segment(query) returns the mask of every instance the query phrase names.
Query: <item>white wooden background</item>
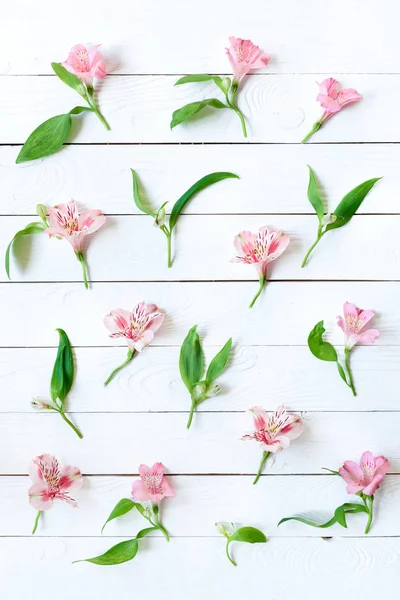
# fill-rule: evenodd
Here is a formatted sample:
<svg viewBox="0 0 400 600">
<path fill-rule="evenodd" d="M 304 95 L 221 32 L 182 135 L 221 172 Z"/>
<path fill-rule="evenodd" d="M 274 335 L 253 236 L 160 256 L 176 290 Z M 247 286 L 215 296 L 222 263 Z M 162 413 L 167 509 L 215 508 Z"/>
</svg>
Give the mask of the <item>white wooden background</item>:
<svg viewBox="0 0 400 600">
<path fill-rule="evenodd" d="M 206 0 L 194 5 L 184 0 L 54 2 L 17 0 L 8 4 L 0 23 L 0 256 L 15 231 L 32 219 L 37 202 L 53 205 L 74 198 L 87 208 L 100 208 L 109 216 L 106 227 L 93 236 L 88 253 L 93 288 L 85 292 L 78 263 L 67 244 L 36 237 L 21 244 L 30 262 L 12 266 L 12 284 L 1 270 L 0 382 L 0 555 L 2 596 L 8 600 L 38 599 L 56 589 L 58 600 L 141 596 L 154 600 L 242 598 L 261 594 L 265 600 L 375 598 L 377 592 L 392 600 L 400 583 L 400 414 L 399 410 L 400 350 L 398 298 L 400 291 L 400 158 L 398 1 L 394 0 L 252 0 L 244 5 L 234 0 Z M 113 130 L 108 133 L 90 116 L 75 124 L 73 143 L 51 158 L 17 166 L 14 161 L 26 136 L 42 121 L 79 103 L 79 98 L 52 75 L 49 62 L 63 60 L 73 43 L 100 43 L 112 74 L 99 85 L 99 103 Z M 169 546 L 161 537 L 144 540 L 135 561 L 108 569 L 70 561 L 99 554 L 139 529 L 133 514 L 109 525 L 101 538 L 100 527 L 117 500 L 128 495 L 140 462 L 167 464 L 177 496 L 163 505 L 163 519 L 172 536 Z M 238 101 L 248 120 L 249 140 L 243 140 L 235 114 L 219 112 L 169 131 L 172 110 L 214 92 L 212 85 L 172 86 L 179 75 L 200 72 L 230 74 L 224 50 L 229 35 L 249 37 L 273 57 L 267 71 L 247 77 Z M 390 458 L 391 472 L 377 495 L 376 517 L 369 537 L 363 535 L 364 517 L 350 517 L 348 530 L 336 527 L 323 533 L 292 522 L 276 529 L 279 518 L 310 509 L 327 515 L 347 498 L 343 482 L 319 470 L 323 466 L 337 469 L 345 459 L 357 459 L 366 448 Z M 345 300 L 376 310 L 382 335 L 375 346 L 355 349 L 353 362 L 358 398 L 352 398 L 332 365 L 315 361 L 305 345 L 308 333 L 317 320 L 325 318 L 331 340 L 339 346 L 344 340 L 334 321 Z M 235 343 L 234 361 L 219 381 L 225 393 L 203 404 L 189 432 L 184 429 L 190 402 L 178 372 L 179 347 L 188 329 L 197 322 L 209 357 L 232 335 Z M 30 536 L 35 513 L 28 503 L 28 461 L 44 451 L 81 468 L 86 476 L 77 511 L 59 503 L 44 518 L 35 537 Z M 104 390 L 103 379 L 125 357 L 125 349 L 109 339 L 101 319 L 111 308 L 132 306 L 142 299 L 158 303 L 168 316 L 154 343 Z M 130 166 L 136 169 L 154 206 L 176 198 L 197 179 L 212 171 L 230 170 L 242 179 L 222 182 L 201 193 L 189 205 L 177 228 L 175 265 L 171 271 L 165 267 L 165 239 L 146 216 L 138 215 L 132 200 Z M 254 488 L 252 480 L 260 458 L 258 446 L 238 440 L 252 425 L 245 410 L 256 403 L 272 410 L 280 403 L 303 414 L 306 433 L 267 465 L 266 474 Z M 325 237 L 305 270 L 299 265 L 316 232 L 316 220 L 307 201 L 307 162 L 317 171 L 332 210 L 347 191 L 369 177 L 383 176 L 350 225 Z M 274 265 L 266 291 L 252 312 L 246 308 L 257 288 L 253 268 L 231 263 L 233 236 L 242 229 L 256 229 L 266 223 L 282 228 L 293 237 L 287 253 Z M 33 413 L 29 403 L 32 396 L 46 398 L 57 341 L 56 327 L 64 327 L 75 347 L 78 370 L 68 409 L 86 437 L 79 441 L 57 415 Z M 298 144 L 320 113 L 315 82 L 331 75 L 360 92 L 365 100 L 334 117 L 307 146 Z M 218 519 L 261 527 L 270 538 L 266 545 L 238 545 L 233 549 L 239 565 L 235 570 L 224 557 L 224 541 L 213 528 Z"/>
</svg>

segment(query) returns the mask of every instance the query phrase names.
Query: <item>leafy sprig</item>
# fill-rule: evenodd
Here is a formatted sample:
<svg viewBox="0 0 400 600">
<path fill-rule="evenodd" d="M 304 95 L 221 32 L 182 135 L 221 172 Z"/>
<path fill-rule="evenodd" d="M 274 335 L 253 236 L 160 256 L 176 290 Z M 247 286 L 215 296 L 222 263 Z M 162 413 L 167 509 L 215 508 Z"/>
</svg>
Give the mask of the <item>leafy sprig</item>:
<svg viewBox="0 0 400 600">
<path fill-rule="evenodd" d="M 237 564 L 233 559 L 229 551 L 229 547 L 232 542 L 240 542 L 253 544 L 256 543 L 267 543 L 267 538 L 263 532 L 256 528 L 248 526 L 237 528 L 232 522 L 229 526 L 224 523 L 216 523 L 216 528 L 226 539 L 226 555 L 232 565 L 237 566 Z"/>
</svg>

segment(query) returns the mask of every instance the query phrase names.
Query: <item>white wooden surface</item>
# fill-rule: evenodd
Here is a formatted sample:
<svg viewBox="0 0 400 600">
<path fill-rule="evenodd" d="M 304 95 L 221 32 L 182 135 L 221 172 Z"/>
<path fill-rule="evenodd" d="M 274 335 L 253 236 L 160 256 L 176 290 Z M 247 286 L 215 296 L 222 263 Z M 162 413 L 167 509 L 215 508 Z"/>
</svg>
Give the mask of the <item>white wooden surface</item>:
<svg viewBox="0 0 400 600">
<path fill-rule="evenodd" d="M 399 66 L 398 3 L 394 0 L 304 0 L 255 0 L 245 7 L 231 0 L 207 1 L 195 7 L 182 0 L 70 2 L 62 11 L 49 0 L 37 4 L 20 0 L 10 3 L 0 25 L 0 255 L 16 230 L 31 220 L 38 202 L 52 205 L 73 198 L 83 206 L 101 208 L 108 216 L 107 225 L 91 239 L 88 254 L 93 289 L 84 290 L 79 266 L 68 244 L 40 237 L 21 241 L 14 251 L 30 259 L 11 266 L 12 283 L 0 272 L 1 321 L 0 332 L 0 550 L 2 595 L 9 600 L 43 598 L 43 582 L 60 600 L 142 596 L 155 600 L 243 598 L 261 593 L 266 600 L 312 600 L 360 597 L 373 600 L 378 593 L 394 600 L 400 581 L 400 523 L 398 512 L 400 489 L 400 348 L 398 300 L 400 291 L 400 168 L 400 123 L 395 102 L 400 90 Z M 49 62 L 63 60 L 70 46 L 80 42 L 101 43 L 111 75 L 99 85 L 99 102 L 113 129 L 108 134 L 91 116 L 75 123 L 72 143 L 50 158 L 17 166 L 14 161 L 25 138 L 43 120 L 79 104 L 79 98 L 52 75 Z M 98 554 L 137 531 L 138 519 L 131 514 L 109 525 L 101 539 L 100 528 L 113 505 L 128 494 L 139 464 L 158 460 L 167 464 L 177 496 L 163 505 L 163 519 L 173 538 L 168 546 L 162 538 L 147 539 L 134 562 L 108 569 L 71 561 Z M 250 139 L 241 139 L 239 122 L 234 114 L 214 114 L 169 131 L 172 110 L 214 92 L 211 85 L 172 86 L 181 73 L 230 73 L 224 50 L 229 35 L 250 37 L 272 56 L 267 69 L 246 79 L 239 101 L 248 119 Z M 365 449 L 388 456 L 392 470 L 377 495 L 376 518 L 369 537 L 363 536 L 363 517 L 350 517 L 348 527 L 321 532 L 292 522 L 276 528 L 280 517 L 301 512 L 324 516 L 348 498 L 343 482 L 321 470 L 324 466 L 337 469 L 346 458 L 357 459 Z M 351 356 L 358 396 L 353 398 L 340 379 L 333 364 L 317 362 L 306 347 L 307 335 L 317 321 L 324 318 L 330 340 L 341 348 L 344 340 L 334 321 L 346 300 L 377 311 L 376 325 L 383 334 L 374 347 L 358 347 Z M 203 403 L 188 433 L 185 427 L 190 402 L 178 372 L 179 346 L 192 324 L 198 323 L 208 358 L 232 335 L 235 346 L 230 367 L 220 379 L 222 394 Z M 34 513 L 27 500 L 29 459 L 42 452 L 54 452 L 61 460 L 79 466 L 86 476 L 77 511 L 59 503 L 45 516 L 34 539 L 30 535 Z M 157 303 L 166 313 L 166 321 L 152 344 L 104 390 L 102 382 L 113 367 L 122 361 L 127 349 L 109 339 L 101 319 L 111 308 L 132 306 L 141 299 Z M 287 451 L 270 460 L 258 486 L 251 486 L 261 453 L 257 445 L 239 440 L 253 425 L 246 409 L 257 403 L 272 411 L 281 402 L 303 415 L 306 431 Z M 212 171 L 229 170 L 241 179 L 220 182 L 191 201 L 175 232 L 175 266 L 167 271 L 165 237 L 133 206 L 130 167 L 137 169 L 144 192 L 154 207 L 179 197 L 195 180 Z M 348 226 L 325 237 L 303 271 L 299 264 L 315 235 L 317 223 L 306 197 L 308 163 L 316 170 L 330 211 L 350 188 L 371 177 L 383 176 Z M 267 223 L 286 230 L 293 240 L 286 254 L 273 266 L 265 293 L 251 312 L 246 307 L 258 287 L 253 269 L 232 262 L 234 235 L 244 228 L 255 229 Z M 69 400 L 70 415 L 86 436 L 80 442 L 56 415 L 32 412 L 31 397 L 46 399 L 57 342 L 56 326 L 65 328 L 76 350 L 77 379 Z M 319 115 L 315 81 L 331 75 L 359 91 L 365 100 L 336 116 L 304 147 L 299 142 Z M 258 526 L 271 538 L 265 546 L 237 545 L 233 550 L 240 566 L 235 570 L 224 557 L 224 542 L 213 527 L 218 519 Z"/>
</svg>

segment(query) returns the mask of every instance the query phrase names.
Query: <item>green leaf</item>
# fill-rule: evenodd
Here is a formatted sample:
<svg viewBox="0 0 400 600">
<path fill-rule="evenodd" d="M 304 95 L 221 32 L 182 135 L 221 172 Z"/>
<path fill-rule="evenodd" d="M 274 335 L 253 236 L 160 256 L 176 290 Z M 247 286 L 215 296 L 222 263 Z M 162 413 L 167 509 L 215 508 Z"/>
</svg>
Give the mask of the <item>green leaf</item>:
<svg viewBox="0 0 400 600">
<path fill-rule="evenodd" d="M 231 351 L 232 343 L 232 338 L 230 338 L 218 354 L 214 357 L 209 366 L 206 375 L 206 382 L 207 386 L 219 376 L 223 371 L 226 367 L 229 357 Z"/>
<path fill-rule="evenodd" d="M 326 227 L 326 231 L 341 227 L 347 224 L 361 205 L 366 196 L 373 187 L 377 181 L 381 180 L 381 177 L 368 180 L 364 182 L 349 192 L 341 201 L 333 213 L 338 218 Z"/>
<path fill-rule="evenodd" d="M 156 214 L 146 207 L 142 202 L 140 197 L 138 184 L 138 180 L 136 172 L 132 169 L 131 169 L 133 185 L 133 195 L 134 201 L 138 209 L 142 212 L 151 216 L 155 218 Z"/>
<path fill-rule="evenodd" d="M 72 124 L 71 114 L 67 113 L 50 118 L 33 131 L 24 144 L 19 153 L 16 160 L 17 164 L 24 162 L 33 160 L 51 155 L 60 149 L 67 139 L 70 133 Z"/>
<path fill-rule="evenodd" d="M 325 523 L 321 524 L 315 522 L 305 518 L 301 517 L 286 517 L 288 518 L 284 518 L 279 521 L 278 526 L 285 522 L 293 520 L 296 521 L 318 528 L 328 528 L 335 524 L 336 522 L 336 518 L 334 517 Z"/>
<path fill-rule="evenodd" d="M 56 75 L 58 76 L 61 81 L 70 87 L 75 90 L 81 95 L 86 94 L 86 88 L 82 80 L 72 73 L 67 70 L 61 63 L 52 62 L 51 66 Z"/>
<path fill-rule="evenodd" d="M 328 361 L 337 361 L 337 354 L 335 348 L 329 343 L 323 340 L 322 336 L 325 332 L 324 321 L 319 321 L 310 333 L 308 339 L 308 345 L 313 355 L 317 358 L 321 360 Z"/>
<path fill-rule="evenodd" d="M 8 278 L 11 279 L 10 274 L 10 258 L 11 248 L 14 242 L 19 238 L 23 236 L 41 233 L 44 231 L 44 225 L 39 222 L 34 222 L 27 225 L 24 229 L 17 232 L 9 244 L 6 251 L 5 256 L 5 268 Z"/>
<path fill-rule="evenodd" d="M 136 503 L 130 499 L 126 498 L 122 498 L 116 505 L 110 514 L 103 526 L 101 530 L 102 533 L 107 524 L 111 521 L 126 514 L 131 511 L 135 507 Z"/>
<path fill-rule="evenodd" d="M 267 543 L 267 538 L 264 533 L 256 528 L 252 527 L 241 527 L 234 532 L 229 538 L 230 541 L 242 542 L 251 543 L 251 544 L 256 543 Z"/>
<path fill-rule="evenodd" d="M 63 403 L 69 392 L 72 386 L 74 377 L 74 363 L 71 345 L 67 335 L 63 329 L 57 329 L 59 336 L 59 344 L 56 359 L 53 370 L 50 386 L 50 394 L 54 403 L 57 398 Z"/>
<path fill-rule="evenodd" d="M 78 115 L 82 113 L 87 111 L 92 112 L 94 112 L 92 108 L 88 107 L 80 106 L 76 106 L 78 107 L 74 107 L 69 113 L 71 115 Z"/>
<path fill-rule="evenodd" d="M 158 530 L 158 527 L 154 526 L 155 527 L 151 527 L 143 529 L 138 532 L 136 536 L 136 539 L 141 539 L 143 538 L 152 532 Z"/>
<path fill-rule="evenodd" d="M 225 109 L 229 107 L 216 98 L 210 98 L 212 99 L 207 99 L 190 103 L 173 112 L 172 119 L 170 125 L 171 129 L 184 122 L 199 112 L 207 106 L 217 109 Z"/>
<path fill-rule="evenodd" d="M 337 362 L 337 366 L 339 374 L 343 381 L 348 385 L 348 384 L 347 380 L 346 375 L 342 366 L 339 362 Z"/>
<path fill-rule="evenodd" d="M 307 165 L 309 169 L 309 175 L 308 198 L 310 203 L 313 207 L 317 215 L 320 223 L 324 216 L 324 205 L 320 195 L 316 178 L 315 174 L 311 167 Z"/>
<path fill-rule="evenodd" d="M 222 77 L 205 74 L 194 74 L 190 75 L 184 76 L 177 81 L 174 85 L 176 86 L 188 83 L 203 82 L 213 81 L 221 90 L 223 90 L 222 81 Z"/>
<path fill-rule="evenodd" d="M 322 469 L 327 471 L 334 475 L 340 476 L 340 473 L 338 471 L 332 470 L 328 468 L 322 467 Z"/>
<path fill-rule="evenodd" d="M 197 330 L 197 325 L 196 325 L 190 329 L 181 347 L 179 363 L 180 373 L 183 381 L 190 393 L 191 393 L 195 384 L 201 380 L 204 370 L 204 355 L 200 339 Z"/>
<path fill-rule="evenodd" d="M 337 523 L 343 527 L 347 529 L 346 514 L 354 514 L 362 512 L 368 513 L 368 511 L 364 505 L 356 503 L 344 503 L 335 510 L 334 515 L 330 520 L 322 524 L 317 523 L 308 519 L 301 517 L 290 517 L 282 519 L 278 524 L 278 526 L 283 523 L 287 521 L 294 520 L 314 527 L 321 528 L 328 528 Z"/>
<path fill-rule="evenodd" d="M 136 556 L 138 549 L 138 542 L 136 538 L 130 540 L 124 541 L 114 546 L 102 555 L 92 558 L 75 561 L 73 562 L 88 562 L 103 566 L 107 566 L 120 564 L 132 560 Z"/>
<path fill-rule="evenodd" d="M 175 203 L 171 212 L 169 222 L 170 232 L 174 228 L 179 216 L 191 198 L 196 194 L 207 187 L 227 178 L 234 178 L 239 179 L 238 175 L 228 172 L 216 172 L 205 176 L 192 185 Z"/>
</svg>

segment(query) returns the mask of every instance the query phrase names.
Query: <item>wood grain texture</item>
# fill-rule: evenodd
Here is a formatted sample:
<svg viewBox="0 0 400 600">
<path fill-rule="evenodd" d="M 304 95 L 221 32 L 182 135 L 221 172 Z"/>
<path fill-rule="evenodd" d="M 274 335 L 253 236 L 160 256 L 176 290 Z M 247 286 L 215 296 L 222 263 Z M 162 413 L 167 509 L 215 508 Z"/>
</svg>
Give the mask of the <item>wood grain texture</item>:
<svg viewBox="0 0 400 600">
<path fill-rule="evenodd" d="M 325 531 L 294 522 L 283 524 L 277 528 L 278 521 L 285 516 L 305 514 L 319 522 L 329 519 L 336 507 L 351 500 L 345 490 L 345 484 L 341 478 L 325 474 L 322 470 L 320 476 L 263 476 L 256 486 L 252 486 L 253 476 L 170 476 L 170 481 L 176 493 L 176 498 L 165 500 L 162 505 L 162 520 L 172 537 L 216 537 L 221 540 L 214 524 L 218 521 L 250 524 L 263 530 L 269 537 L 318 537 L 322 535 L 344 537 L 362 536 L 365 528 L 366 515 L 352 515 L 348 517 L 348 529 L 337 526 Z M 130 497 L 132 483 L 137 476 L 113 477 L 85 477 L 83 489 L 73 495 L 79 504 L 76 510 L 61 502 L 56 502 L 51 511 L 43 515 L 36 535 L 47 537 L 67 536 L 72 537 L 92 536 L 101 537 L 101 528 L 119 499 Z M 4 477 L 0 479 L 3 491 L 0 501 L 0 527 L 3 535 L 27 536 L 30 532 L 36 511 L 28 504 L 27 491 L 32 483 L 28 477 Z M 374 536 L 400 536 L 400 526 L 396 499 L 400 491 L 400 476 L 390 474 L 376 494 L 376 518 L 370 533 Z M 143 518 L 136 512 L 132 512 L 109 523 L 103 532 L 102 537 L 134 535 L 142 526 Z M 98 543 L 107 545 L 106 541 Z"/>
<path fill-rule="evenodd" d="M 236 346 L 227 370 L 217 379 L 223 393 L 198 406 L 198 411 L 215 412 L 243 411 L 258 403 L 271 411 L 282 403 L 297 411 L 340 411 L 344 412 L 383 411 L 400 411 L 398 392 L 400 385 L 400 346 L 359 347 L 354 351 L 351 362 L 358 395 L 355 399 L 344 385 L 333 364 L 317 362 L 306 346 L 293 347 L 287 346 Z M 151 346 L 116 376 L 109 388 L 104 388 L 103 383 L 109 374 L 123 359 L 125 354 L 122 348 L 75 348 L 77 373 L 74 385 L 68 397 L 68 409 L 73 413 L 188 412 L 190 405 L 190 397 L 180 377 L 178 365 L 179 347 L 157 347 Z M 45 401 L 49 399 L 49 384 L 56 353 L 56 348 L 0 349 L 0 380 L 3 389 L 12 390 L 12 394 L 5 394 L 0 404 L 0 413 L 31 413 L 30 401 L 33 396 Z M 208 363 L 219 350 L 219 346 L 204 346 Z M 54 332 L 53 343 L 58 342 Z"/>
<path fill-rule="evenodd" d="M 331 75 L 327 73 L 321 75 L 269 75 L 249 77 L 239 95 L 239 105 L 248 120 L 249 140 L 243 138 L 238 117 L 230 110 L 209 112 L 206 117 L 199 116 L 171 131 L 169 125 L 173 111 L 185 104 L 215 95 L 215 84 L 192 84 L 174 87 L 177 76 L 129 76 L 103 79 L 98 88 L 98 99 L 102 110 L 111 127 L 111 131 L 106 131 L 93 114 L 87 114 L 74 120 L 71 143 L 180 143 L 225 142 L 246 144 L 250 142 L 269 143 L 299 143 L 323 113 L 315 98 L 319 90 L 314 80 Z M 356 88 L 363 97 L 363 101 L 349 106 L 323 127 L 313 138 L 313 143 L 336 142 L 397 142 L 400 137 L 400 123 L 393 117 L 393 98 L 400 93 L 400 79 L 393 75 L 337 75 L 343 86 Z M 80 103 L 81 98 L 72 89 L 65 87 L 56 77 L 15 77 L 5 76 L 0 78 L 0 144 L 21 144 L 40 123 L 51 117 L 68 111 Z"/>
<path fill-rule="evenodd" d="M 400 185 L 400 146 L 379 144 L 371 146 L 354 144 L 344 145 L 228 145 L 206 145 L 174 146 L 154 145 L 66 146 L 63 150 L 41 161 L 16 165 L 15 160 L 21 147 L 0 146 L 0 214 L 34 215 L 38 202 L 50 206 L 74 199 L 83 206 L 100 208 L 106 214 L 138 214 L 132 195 L 131 167 L 138 171 L 143 196 L 155 210 L 168 200 L 170 209 L 181 194 L 205 174 L 217 171 L 229 171 L 239 175 L 241 180 L 227 180 L 204 190 L 185 207 L 185 214 L 262 214 L 275 213 L 310 214 L 312 210 L 307 198 L 308 174 L 307 163 L 313 167 L 319 178 L 327 208 L 332 211 L 344 195 L 360 183 L 374 176 L 384 176 L 383 180 L 367 198 L 358 211 L 361 214 L 381 213 L 400 213 L 400 206 L 397 196 Z M 87 177 L 87 164 L 92 164 L 94 176 Z"/>
<path fill-rule="evenodd" d="M 4 474 L 26 474 L 29 457 L 48 452 L 79 467 L 84 474 L 132 474 L 140 463 L 151 464 L 161 459 L 172 474 L 256 474 L 261 454 L 259 445 L 255 442 L 240 440 L 242 436 L 252 431 L 253 423 L 251 415 L 242 413 L 200 413 L 196 415 L 191 430 L 186 430 L 187 414 L 177 413 L 110 413 L 74 415 L 74 420 L 85 437 L 82 441 L 72 432 L 57 414 L 44 412 L 28 414 L 3 414 L 0 423 L 0 433 L 4 444 L 0 451 L 0 472 Z M 377 454 L 385 454 L 391 459 L 391 472 L 400 473 L 400 452 L 398 440 L 400 413 L 319 413 L 303 413 L 305 432 L 289 448 L 273 457 L 269 463 L 266 472 L 281 474 L 310 474 L 321 473 L 321 467 L 337 468 L 349 457 L 358 458 L 366 448 Z M 340 439 L 340 444 L 331 444 L 332 432 Z M 11 456 L 6 449 L 12 443 L 14 450 Z M 110 402 L 112 402 L 112 389 L 110 388 Z M 286 408 L 291 409 L 289 401 Z"/>
<path fill-rule="evenodd" d="M 166 314 L 163 326 L 158 332 L 152 345 L 180 346 L 189 329 L 197 322 L 204 344 L 223 345 L 229 337 L 233 337 L 235 345 L 305 345 L 310 331 L 319 320 L 324 319 L 328 338 L 335 345 L 343 345 L 343 333 L 336 323 L 336 315 L 340 314 L 344 302 L 348 300 L 359 306 L 371 308 L 378 312 L 373 323 L 382 333 L 376 345 L 399 345 L 400 318 L 396 308 L 400 284 L 395 282 L 269 282 L 261 299 L 252 310 L 247 308 L 257 289 L 257 282 L 195 283 L 98 283 L 89 291 L 85 289 L 83 283 L 55 284 L 27 283 L 0 283 L 0 295 L 4 296 L 3 313 L 17 315 L 17 319 L 4 319 L 0 333 L 0 347 L 55 346 L 57 335 L 54 330 L 59 326 L 67 331 L 73 346 L 115 346 L 118 340 L 111 340 L 103 323 L 104 316 L 114 308 L 132 308 L 140 301 L 155 302 Z M 125 357 L 125 347 L 121 346 L 121 357 Z M 67 257 L 74 261 L 73 252 Z M 212 311 L 209 305 L 212 292 Z M 324 368 L 318 362 L 316 368 Z"/>
<path fill-rule="evenodd" d="M 42 0 L 40 7 L 40 18 L 29 0 L 19 0 L 9 6 L 2 31 L 1 72 L 12 74 L 36 74 L 51 73 L 50 62 L 64 60 L 73 43 L 100 43 L 109 69 L 118 74 L 135 73 L 184 73 L 219 72 L 230 73 L 230 66 L 224 51 L 230 35 L 249 37 L 272 57 L 267 72 L 293 73 L 322 72 L 389 73 L 398 71 L 397 57 L 400 50 L 395 18 L 397 7 L 396 0 L 386 0 L 382 5 L 372 0 L 337 0 L 334 5 L 313 0 L 302 2 L 287 0 L 278 4 L 270 0 L 253 0 L 250 11 L 233 5 L 226 0 L 221 0 L 217 3 L 207 0 L 188 13 L 186 0 L 174 0 L 170 6 L 159 0 L 149 0 L 143 3 L 128 3 L 123 0 L 117 0 L 110 12 L 105 4 L 89 0 L 83 5 L 75 0 L 70 1 L 70 8 L 63 16 L 63 27 L 51 27 L 54 7 L 50 0 Z M 10 24 L 19 23 L 19 37 L 13 36 Z M 21 52 L 20 39 L 24 40 L 29 52 Z M 327 26 L 335 35 L 325 35 Z M 369 32 L 373 33 L 374 43 L 370 43 Z"/>
<path fill-rule="evenodd" d="M 232 549 L 239 566 L 235 570 L 224 554 L 224 540 L 211 538 L 187 538 L 172 540 L 169 545 L 163 540 L 148 539 L 143 541 L 140 551 L 134 561 L 112 568 L 106 568 L 84 563 L 70 565 L 73 560 L 97 555 L 122 539 L 118 538 L 102 540 L 89 538 L 74 539 L 68 538 L 37 538 L 5 538 L 0 541 L 0 555 L 7 574 L 3 578 L 3 593 L 16 597 L 25 593 L 27 579 L 33 591 L 43 585 L 43 581 L 64 582 L 56 592 L 59 600 L 69 600 L 74 590 L 78 589 L 82 597 L 90 597 L 94 590 L 100 590 L 104 596 L 113 596 L 118 589 L 118 597 L 124 600 L 131 599 L 134 588 L 149 590 L 155 600 L 174 600 L 178 594 L 196 600 L 202 600 L 206 594 L 211 600 L 217 600 L 225 595 L 241 597 L 251 594 L 256 595 L 260 588 L 260 573 L 264 573 L 267 581 L 263 595 L 266 600 L 290 600 L 294 590 L 315 600 L 323 596 L 327 600 L 335 600 L 340 596 L 363 594 L 363 599 L 372 600 L 382 591 L 382 573 L 387 589 L 396 589 L 400 583 L 399 566 L 400 542 L 398 538 L 384 539 L 336 539 L 332 540 L 296 538 L 290 539 L 270 539 L 267 544 L 238 544 Z M 15 556 L 24 556 L 24 576 L 22 579 L 20 565 L 14 560 Z M 155 577 L 155 563 L 164 575 Z"/>
</svg>

